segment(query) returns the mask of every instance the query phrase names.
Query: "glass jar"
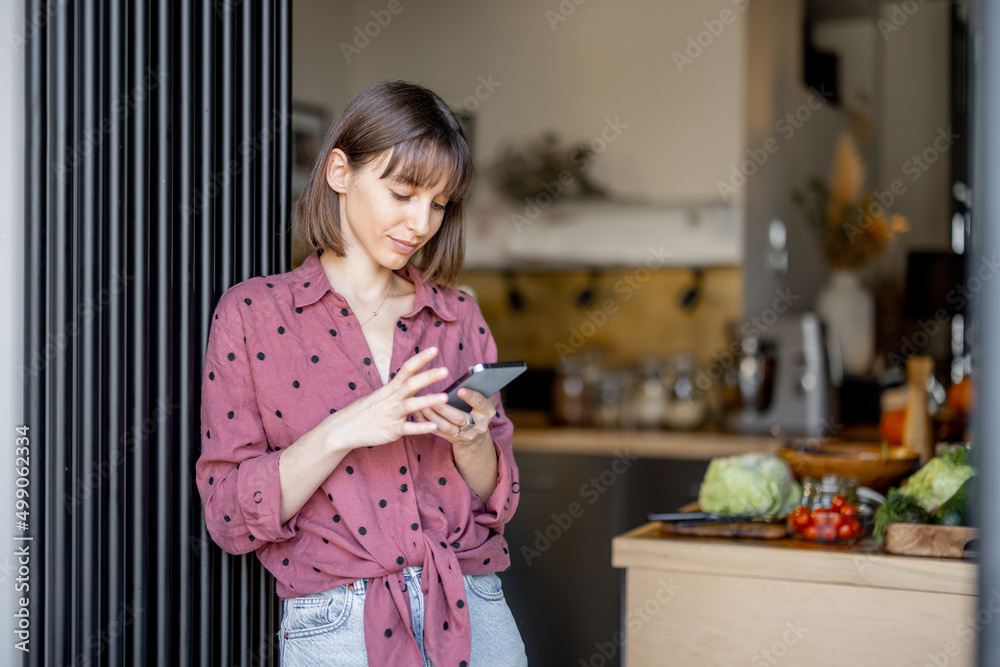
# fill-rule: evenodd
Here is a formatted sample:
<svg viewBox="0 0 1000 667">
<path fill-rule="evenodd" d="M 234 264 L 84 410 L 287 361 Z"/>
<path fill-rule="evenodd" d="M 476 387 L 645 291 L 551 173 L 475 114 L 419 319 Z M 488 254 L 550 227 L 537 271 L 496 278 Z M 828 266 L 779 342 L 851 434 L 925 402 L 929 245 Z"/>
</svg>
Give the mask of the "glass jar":
<svg viewBox="0 0 1000 667">
<path fill-rule="evenodd" d="M 638 427 L 646 429 L 659 429 L 664 419 L 666 403 L 666 388 L 662 380 L 663 364 L 658 358 L 646 358 L 640 365 L 636 386 L 634 403 L 635 409 L 635 419 Z"/>
<path fill-rule="evenodd" d="M 583 360 L 578 357 L 567 357 L 558 365 L 554 388 L 553 402 L 554 408 L 554 419 L 557 424 L 571 426 L 581 426 L 585 424 L 587 413 L 587 389 L 583 371 Z"/>
<path fill-rule="evenodd" d="M 665 415 L 666 425 L 670 428 L 682 430 L 696 429 L 704 423 L 707 413 L 707 402 L 704 395 L 696 388 L 694 375 L 696 366 L 693 354 L 683 353 L 674 356 L 667 374 L 667 395 Z"/>
<path fill-rule="evenodd" d="M 828 542 L 858 540 L 867 533 L 871 516 L 870 508 L 859 502 L 857 477 L 826 475 L 821 479 L 807 477 L 802 480 L 802 494 L 799 507 L 788 516 L 788 529 L 793 536 L 804 539 Z"/>
</svg>

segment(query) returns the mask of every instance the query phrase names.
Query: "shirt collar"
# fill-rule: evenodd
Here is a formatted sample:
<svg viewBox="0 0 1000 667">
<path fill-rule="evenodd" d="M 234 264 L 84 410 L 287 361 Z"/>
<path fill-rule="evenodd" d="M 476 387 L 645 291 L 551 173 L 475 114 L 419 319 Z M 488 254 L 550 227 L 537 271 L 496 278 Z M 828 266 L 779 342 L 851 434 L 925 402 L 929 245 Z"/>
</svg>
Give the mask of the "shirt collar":
<svg viewBox="0 0 1000 667">
<path fill-rule="evenodd" d="M 319 257 L 319 250 L 310 253 L 300 267 L 292 272 L 294 281 L 291 287 L 294 307 L 305 307 L 318 302 L 328 290 L 343 301 L 343 296 L 333 290 Z M 430 308 L 441 320 L 454 321 L 457 317 L 445 294 L 447 290 L 423 279 L 423 272 L 412 263 L 408 264 L 394 273 L 414 284 L 416 289 L 413 316 L 425 307 Z"/>
</svg>

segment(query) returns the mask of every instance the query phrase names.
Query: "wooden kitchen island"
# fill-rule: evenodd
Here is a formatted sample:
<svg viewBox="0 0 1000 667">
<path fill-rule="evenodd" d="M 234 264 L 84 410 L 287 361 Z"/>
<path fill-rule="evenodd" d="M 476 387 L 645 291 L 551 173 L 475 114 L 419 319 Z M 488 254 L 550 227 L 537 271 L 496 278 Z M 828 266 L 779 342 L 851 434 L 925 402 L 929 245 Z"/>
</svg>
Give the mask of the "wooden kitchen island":
<svg viewBox="0 0 1000 667">
<path fill-rule="evenodd" d="M 964 667 L 974 665 L 977 630 L 996 632 L 1000 619 L 992 619 L 1000 610 L 1000 596 L 979 606 L 977 598 L 977 564 L 968 561 L 887 555 L 879 552 L 870 538 L 855 545 L 825 545 L 788 538 L 776 540 L 663 536 L 659 523 L 649 523 L 613 539 L 612 565 L 626 569 L 625 636 L 613 638 L 629 667 L 672 665 L 729 667 L 735 665 L 839 666 Z"/>
</svg>

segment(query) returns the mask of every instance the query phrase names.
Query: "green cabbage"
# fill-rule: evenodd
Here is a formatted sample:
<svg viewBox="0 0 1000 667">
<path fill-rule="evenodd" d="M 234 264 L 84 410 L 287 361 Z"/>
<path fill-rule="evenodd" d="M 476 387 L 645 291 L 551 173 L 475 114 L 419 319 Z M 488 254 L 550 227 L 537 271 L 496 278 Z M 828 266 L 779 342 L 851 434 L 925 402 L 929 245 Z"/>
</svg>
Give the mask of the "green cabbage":
<svg viewBox="0 0 1000 667">
<path fill-rule="evenodd" d="M 954 495 L 966 480 L 976 473 L 969 463 L 968 452 L 963 448 L 955 452 L 931 459 L 919 470 L 909 477 L 906 485 L 900 488 L 900 494 L 916 501 L 926 511 L 931 512 Z"/>
<path fill-rule="evenodd" d="M 801 489 L 794 479 L 787 463 L 777 456 L 766 453 L 751 453 L 738 456 L 711 459 L 700 489 L 698 500 L 701 511 L 726 515 L 749 514 L 764 516 L 778 516 L 784 514 L 787 507 L 794 506 L 800 498 Z"/>
</svg>

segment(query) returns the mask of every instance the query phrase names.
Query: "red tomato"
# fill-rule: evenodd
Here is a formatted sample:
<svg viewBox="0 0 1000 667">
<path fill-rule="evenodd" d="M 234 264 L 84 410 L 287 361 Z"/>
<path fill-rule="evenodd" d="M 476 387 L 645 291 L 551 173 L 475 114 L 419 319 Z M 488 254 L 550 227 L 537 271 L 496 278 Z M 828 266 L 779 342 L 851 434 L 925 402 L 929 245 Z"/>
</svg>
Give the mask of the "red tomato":
<svg viewBox="0 0 1000 667">
<path fill-rule="evenodd" d="M 851 518 L 847 520 L 845 525 L 849 526 L 852 532 L 852 535 L 856 535 L 863 532 L 863 528 L 860 522 L 856 519 Z"/>
<path fill-rule="evenodd" d="M 823 526 L 820 530 L 820 538 L 824 540 L 832 540 L 836 539 L 837 535 L 838 528 L 832 525 Z"/>
<path fill-rule="evenodd" d="M 849 522 L 841 524 L 837 530 L 838 537 L 843 538 L 850 538 L 855 534 L 853 526 Z"/>
<path fill-rule="evenodd" d="M 857 508 L 854 504 L 846 503 L 840 510 L 841 514 L 848 516 L 855 516 L 857 513 Z"/>
<path fill-rule="evenodd" d="M 844 516 L 838 512 L 836 513 L 830 513 L 830 523 L 833 527 L 838 528 L 842 525 L 844 521 L 847 517 Z"/>
<path fill-rule="evenodd" d="M 840 495 L 835 495 L 831 502 L 831 509 L 838 512 L 845 506 L 846 502 L 844 497 Z"/>
<path fill-rule="evenodd" d="M 814 540 L 818 538 L 819 534 L 819 528 L 815 525 L 808 525 L 803 531 L 803 536 L 807 539 Z"/>
<path fill-rule="evenodd" d="M 813 516 L 806 510 L 805 512 L 801 513 L 796 512 L 793 516 L 793 525 L 795 529 L 799 530 L 813 523 Z"/>
</svg>

